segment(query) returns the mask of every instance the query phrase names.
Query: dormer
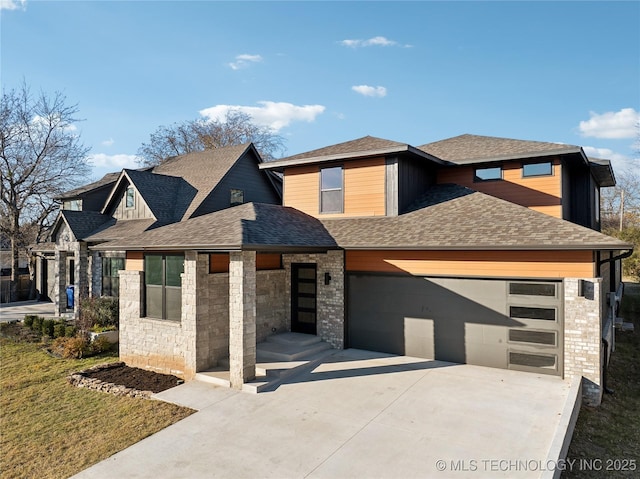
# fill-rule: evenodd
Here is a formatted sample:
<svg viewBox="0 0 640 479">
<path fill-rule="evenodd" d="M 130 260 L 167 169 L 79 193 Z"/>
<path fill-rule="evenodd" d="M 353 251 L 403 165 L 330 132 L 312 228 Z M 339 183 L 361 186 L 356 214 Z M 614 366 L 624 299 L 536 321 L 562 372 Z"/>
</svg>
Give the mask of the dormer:
<svg viewBox="0 0 640 479">
<path fill-rule="evenodd" d="M 61 210 L 66 211 L 100 211 L 120 173 L 107 173 L 104 177 L 97 181 L 66 192 L 55 199 L 61 202 Z"/>
<path fill-rule="evenodd" d="M 436 166 L 442 161 L 405 143 L 367 136 L 362 138 L 311 151 L 279 160 L 261 164 L 259 168 L 283 173 L 283 205 L 293 207 L 317 218 L 377 216 L 395 216 L 404 212 L 414 199 L 436 180 Z"/>
</svg>

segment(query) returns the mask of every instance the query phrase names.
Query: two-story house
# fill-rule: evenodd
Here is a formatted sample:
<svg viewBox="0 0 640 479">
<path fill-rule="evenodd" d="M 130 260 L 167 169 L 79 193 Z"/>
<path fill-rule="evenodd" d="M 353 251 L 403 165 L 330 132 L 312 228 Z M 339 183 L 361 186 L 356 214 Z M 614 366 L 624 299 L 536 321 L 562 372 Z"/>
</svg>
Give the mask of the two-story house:
<svg viewBox="0 0 640 479">
<path fill-rule="evenodd" d="M 155 187 L 155 193 L 177 191 L 176 195 L 157 199 L 157 210 L 147 203 L 154 225 L 109 236 L 123 221 L 86 237 L 94 257 L 118 250 L 127 259 L 120 273 L 120 356 L 128 364 L 193 378 L 195 374 L 228 362 L 231 387 L 239 388 L 255 376 L 256 344 L 274 333 L 290 331 L 320 336 L 335 348 L 352 347 L 440 360 L 570 377 L 583 376 L 585 399 L 596 405 L 602 395 L 603 332 L 610 328 L 609 310 L 620 281 L 619 260 L 631 251 L 631 245 L 599 233 L 598 190 L 615 182 L 608 161 L 590 161 L 577 146 L 464 135 L 419 147 L 369 136 L 270 162 L 253 162 L 254 173 L 276 172 L 283 176 L 282 205 L 236 196 L 235 206 L 200 211 L 184 209 L 178 177 Z M 131 185 L 141 194 L 138 172 L 124 171 L 100 214 L 115 215 L 129 201 Z M 160 210 L 173 211 L 172 221 L 161 225 Z M 133 192 L 132 206 L 141 201 Z"/>
</svg>

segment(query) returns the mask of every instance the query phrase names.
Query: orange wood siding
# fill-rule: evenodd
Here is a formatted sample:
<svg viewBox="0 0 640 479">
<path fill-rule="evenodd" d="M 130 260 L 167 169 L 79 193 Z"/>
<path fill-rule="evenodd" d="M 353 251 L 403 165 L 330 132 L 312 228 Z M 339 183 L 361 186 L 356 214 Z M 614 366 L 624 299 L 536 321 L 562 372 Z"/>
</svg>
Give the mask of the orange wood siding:
<svg viewBox="0 0 640 479">
<path fill-rule="evenodd" d="M 349 161 L 343 164 L 344 172 L 344 213 L 336 214 L 320 214 L 320 166 L 310 166 L 294 167 L 286 169 L 284 175 L 284 205 L 296 208 L 310 215 L 323 218 L 353 216 L 381 216 L 386 214 L 385 195 L 385 159 L 379 158 Z"/>
<path fill-rule="evenodd" d="M 474 182 L 474 170 L 478 165 L 448 168 L 438 170 L 438 183 L 455 183 L 532 209 L 562 219 L 562 182 L 561 178 L 562 170 L 560 160 L 556 158 L 553 162 L 553 176 L 522 177 L 522 169 L 521 162 L 517 161 L 506 162 L 502 165 L 503 173 L 503 180 L 479 182 Z"/>
<path fill-rule="evenodd" d="M 125 270 L 130 271 L 144 271 L 144 259 L 143 252 L 139 251 L 127 251 L 126 253 Z"/>
<path fill-rule="evenodd" d="M 593 255 L 591 251 L 415 251 L 346 251 L 346 271 L 405 273 L 417 275 L 468 276 L 489 277 L 527 277 L 538 278 L 593 277 L 594 273 Z"/>
<path fill-rule="evenodd" d="M 256 253 L 256 270 L 273 270 L 282 268 L 281 256 L 280 254 L 262 253 Z M 209 273 L 224 273 L 229 272 L 229 267 L 230 257 L 228 253 L 216 253 L 214 254 L 210 254 L 209 269 Z"/>
</svg>

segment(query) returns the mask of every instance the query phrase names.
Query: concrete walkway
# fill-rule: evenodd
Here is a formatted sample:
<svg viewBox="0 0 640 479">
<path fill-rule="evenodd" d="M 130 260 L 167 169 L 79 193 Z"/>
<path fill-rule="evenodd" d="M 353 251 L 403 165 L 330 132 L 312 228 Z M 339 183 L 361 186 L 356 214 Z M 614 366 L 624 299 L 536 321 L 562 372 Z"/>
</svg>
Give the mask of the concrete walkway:
<svg viewBox="0 0 640 479">
<path fill-rule="evenodd" d="M 573 408 L 579 388 L 555 377 L 352 350 L 339 351 L 313 370 L 290 379 L 274 391 L 253 395 L 197 382 L 190 382 L 159 394 L 157 398 L 195 408 L 198 412 L 75 476 L 88 479 L 121 477 L 132 478 L 347 478 L 548 477 L 553 474 L 553 452 L 566 431 L 567 415 Z"/>
<path fill-rule="evenodd" d="M 6 322 L 23 319 L 25 315 L 36 315 L 48 317 L 53 317 L 55 313 L 54 310 L 54 302 L 41 302 L 33 300 L 34 301 L 25 301 L 9 303 L 4 303 L 0 304 L 0 322 Z"/>
</svg>

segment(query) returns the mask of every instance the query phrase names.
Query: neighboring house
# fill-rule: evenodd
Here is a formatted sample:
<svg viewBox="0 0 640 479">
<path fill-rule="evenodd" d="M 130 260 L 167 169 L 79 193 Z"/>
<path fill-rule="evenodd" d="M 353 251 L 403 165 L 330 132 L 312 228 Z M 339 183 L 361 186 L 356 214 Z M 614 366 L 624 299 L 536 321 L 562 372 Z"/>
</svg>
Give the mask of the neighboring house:
<svg viewBox="0 0 640 479">
<path fill-rule="evenodd" d="M 255 376 L 256 344 L 276 332 L 291 331 L 317 335 L 336 348 L 352 347 L 440 360 L 570 377 L 582 375 L 585 399 L 593 405 L 601 401 L 604 358 L 603 338 L 610 337 L 621 290 L 620 259 L 631 253 L 631 245 L 599 233 L 598 189 L 616 183 L 609 162 L 589 160 L 578 146 L 465 135 L 416 148 L 404 143 L 368 137 L 265 163 L 248 161 L 242 179 L 277 171 L 283 178 L 282 202 L 251 199 L 247 188 L 238 206 L 230 207 L 228 183 L 223 189 L 225 201 L 213 198 L 194 206 L 192 183 L 181 171 L 152 181 L 150 175 L 169 175 L 159 167 L 152 172 L 123 171 L 99 215 L 111 218 L 99 232 L 82 236 L 95 258 L 116 253 L 126 260 L 120 273 L 120 356 L 127 364 L 190 377 L 228 360 L 232 387 L 238 388 Z M 60 256 L 65 249 L 65 235 L 75 229 L 73 216 L 63 211 L 55 232 Z M 122 218 L 128 207 L 142 212 Z"/>
<path fill-rule="evenodd" d="M 55 259 L 48 269 L 55 268 L 54 300 L 57 315 L 67 312 L 67 286 L 74 285 L 73 311 L 77 314 L 79 298 L 86 295 L 119 296 L 120 288 L 118 271 L 125 268 L 125 250 L 108 249 L 94 253 L 91 248 L 101 243 L 128 237 L 166 225 L 182 221 L 248 201 L 280 203 L 280 180 L 274 175 L 259 171 L 257 165 L 261 160 L 253 145 L 245 144 L 232 147 L 194 153 L 173 158 L 159 166 L 138 170 L 124 170 L 120 173 L 107 175 L 98 182 L 71 191 L 59 198 L 62 202 L 61 211 L 52 229 L 51 239 L 55 244 Z"/>
</svg>

